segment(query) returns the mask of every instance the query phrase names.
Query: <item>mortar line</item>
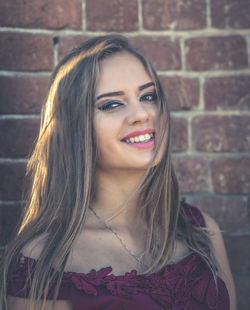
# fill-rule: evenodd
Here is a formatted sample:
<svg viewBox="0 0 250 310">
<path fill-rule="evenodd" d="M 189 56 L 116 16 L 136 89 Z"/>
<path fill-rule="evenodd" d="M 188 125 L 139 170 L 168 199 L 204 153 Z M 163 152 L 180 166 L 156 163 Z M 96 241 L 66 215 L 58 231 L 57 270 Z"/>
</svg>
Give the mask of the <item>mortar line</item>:
<svg viewBox="0 0 250 310">
<path fill-rule="evenodd" d="M 1 164 L 5 163 L 3 164 L 8 163 L 23 163 L 27 164 L 28 160 L 29 159 L 21 158 L 0 158 L 0 162 Z"/>
<path fill-rule="evenodd" d="M 200 77 L 199 80 L 199 103 L 198 108 L 203 111 L 205 110 L 205 92 L 204 88 L 205 84 L 205 77 Z"/>
<path fill-rule="evenodd" d="M 86 1 L 84 0 L 82 0 L 82 13 L 81 11 L 82 15 L 81 13 L 82 19 L 82 31 L 86 31 L 87 23 L 86 8 Z"/>
<path fill-rule="evenodd" d="M 208 176 L 207 181 L 208 187 L 211 193 L 214 194 L 213 178 L 212 177 L 212 167 L 211 163 L 212 159 L 210 158 L 206 158 L 206 162 L 208 170 Z"/>
<path fill-rule="evenodd" d="M 185 49 L 185 40 L 186 39 L 182 38 L 180 40 L 181 59 L 182 67 L 183 72 L 184 71 L 186 71 L 186 64 Z"/>
<path fill-rule="evenodd" d="M 234 116 L 249 117 L 250 115 L 250 111 L 244 110 L 213 110 L 215 111 L 209 110 L 186 110 L 182 111 L 171 111 L 171 116 L 178 117 L 186 117 L 205 116 Z"/>
<path fill-rule="evenodd" d="M 188 157 L 199 158 L 206 158 L 211 160 L 216 159 L 241 159 L 242 157 L 250 159 L 250 156 L 249 151 L 241 152 L 222 152 L 218 153 L 214 152 L 207 152 L 197 151 L 193 150 L 192 152 L 184 152 L 174 153 L 173 151 L 172 156 L 175 158 L 184 158 Z"/>
<path fill-rule="evenodd" d="M 249 75 L 250 73 L 250 68 L 246 68 L 246 69 L 225 70 L 209 71 L 196 71 L 172 70 L 157 70 L 158 75 L 167 76 L 180 76 L 193 78 L 206 77 L 204 78 L 217 77 L 223 77 L 232 76 Z"/>
<path fill-rule="evenodd" d="M 246 39 L 247 48 L 248 56 L 248 64 L 250 67 L 250 35 L 248 37 L 247 35 L 245 39 Z"/>
<path fill-rule="evenodd" d="M 0 70 L 0 76 L 13 77 L 50 77 L 51 73 L 50 71 L 31 72 L 19 71 L 14 71 Z"/>
<path fill-rule="evenodd" d="M 191 152 L 193 151 L 193 147 L 192 132 L 192 121 L 190 117 L 187 120 L 188 140 L 188 151 Z"/>
<path fill-rule="evenodd" d="M 14 205 L 18 203 L 20 203 L 20 204 L 24 202 L 23 200 L 15 200 L 17 201 L 13 200 L 4 201 L 6 200 L 0 200 L 0 205 L 6 205 L 4 206 L 10 205 Z"/>
<path fill-rule="evenodd" d="M 12 120 L 29 119 L 40 119 L 40 114 L 1 114 L 0 116 L 0 120 Z"/>
<path fill-rule="evenodd" d="M 226 77 L 235 76 L 246 75 L 246 76 L 250 75 L 250 68 L 246 68 L 246 69 L 235 70 L 231 70 L 205 71 L 195 71 L 173 70 L 159 70 L 157 71 L 158 75 L 171 77 L 172 76 L 177 76 L 191 78 L 195 78 L 204 77 L 208 78 L 219 77 Z M 25 76 L 29 77 L 34 77 L 39 76 L 44 77 L 48 77 L 51 75 L 51 71 L 22 71 L 10 70 L 12 71 L 4 70 L 0 70 L 0 76 L 21 77 Z"/>
<path fill-rule="evenodd" d="M 211 23 L 212 25 L 211 20 L 211 2 L 210 0 L 206 0 L 206 19 L 207 27 L 211 27 Z"/>
<path fill-rule="evenodd" d="M 218 29 L 209 27 L 204 29 L 184 30 L 143 30 L 143 35 L 148 36 L 164 36 L 190 38 L 200 37 L 219 36 L 224 37 L 234 35 L 246 36 L 250 35 L 250 29 Z M 53 36 L 76 36 L 83 35 L 83 30 L 61 29 L 38 29 L 30 28 L 8 27 L 0 27 L 0 32 L 16 33 L 39 34 Z M 110 33 L 110 31 L 93 31 L 85 31 L 84 34 L 88 36 L 94 36 L 105 35 Z M 142 34 L 140 31 L 121 31 L 120 33 L 128 37 L 134 37 Z"/>
<path fill-rule="evenodd" d="M 53 51 L 54 69 L 57 65 L 58 63 L 58 54 L 59 38 L 57 37 L 55 37 L 53 41 L 54 42 Z"/>
<path fill-rule="evenodd" d="M 138 29 L 139 31 L 143 31 L 143 20 L 142 5 L 142 0 L 138 0 L 137 2 L 138 8 Z"/>
</svg>

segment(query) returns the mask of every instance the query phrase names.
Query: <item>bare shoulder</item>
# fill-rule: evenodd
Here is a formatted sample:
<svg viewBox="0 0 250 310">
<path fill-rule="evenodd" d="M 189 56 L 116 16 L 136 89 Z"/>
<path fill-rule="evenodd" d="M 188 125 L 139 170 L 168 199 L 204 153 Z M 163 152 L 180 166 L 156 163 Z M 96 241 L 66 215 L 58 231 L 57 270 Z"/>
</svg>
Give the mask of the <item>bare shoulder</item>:
<svg viewBox="0 0 250 310">
<path fill-rule="evenodd" d="M 205 220 L 207 228 L 209 229 L 218 231 L 219 229 L 219 227 L 217 223 L 210 215 L 203 211 L 201 211 L 202 214 Z"/>
<path fill-rule="evenodd" d="M 24 256 L 33 258 L 34 259 L 38 259 L 40 256 L 45 246 L 47 238 L 47 234 L 43 234 L 35 238 L 23 247 L 22 251 L 21 251 Z"/>
<path fill-rule="evenodd" d="M 22 298 L 15 297 L 9 296 L 8 299 L 8 308 L 12 310 L 23 310 L 28 309 L 29 304 L 29 300 Z M 53 302 L 51 301 L 46 301 L 45 307 L 44 310 L 72 310 L 73 308 L 72 303 L 71 301 L 63 300 L 59 300 L 55 302 L 55 307 L 53 307 Z"/>
<path fill-rule="evenodd" d="M 223 267 L 224 264 L 222 264 L 224 261 L 225 260 L 228 262 L 227 256 L 223 239 L 220 228 L 219 227 L 217 223 L 211 216 L 204 212 L 202 212 L 203 216 L 205 220 L 206 227 L 208 231 L 211 241 L 215 251 L 215 255 L 222 267 Z"/>
<path fill-rule="evenodd" d="M 218 274 L 221 279 L 225 282 L 230 298 L 230 310 L 235 310 L 237 309 L 236 300 L 236 296 L 234 283 L 230 267 L 229 261 L 227 255 L 226 250 L 220 228 L 214 219 L 206 213 L 202 212 L 209 234 L 215 253 L 214 253 L 217 260 L 219 264 L 218 269 Z"/>
</svg>

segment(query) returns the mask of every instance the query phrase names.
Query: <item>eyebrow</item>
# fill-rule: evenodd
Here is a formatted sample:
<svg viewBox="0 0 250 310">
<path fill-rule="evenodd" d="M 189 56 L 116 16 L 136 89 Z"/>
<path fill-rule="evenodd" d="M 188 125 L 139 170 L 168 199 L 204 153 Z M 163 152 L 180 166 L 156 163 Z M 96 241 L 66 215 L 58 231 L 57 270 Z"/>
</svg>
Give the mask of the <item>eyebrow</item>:
<svg viewBox="0 0 250 310">
<path fill-rule="evenodd" d="M 124 92 L 122 91 L 117 91 L 115 92 L 110 92 L 99 95 L 96 99 L 97 100 L 98 100 L 104 97 L 115 96 L 124 95 Z M 138 87 L 139 90 L 142 90 L 152 86 L 155 86 L 155 83 L 154 82 L 150 82 L 145 84 L 144 84 Z"/>
</svg>

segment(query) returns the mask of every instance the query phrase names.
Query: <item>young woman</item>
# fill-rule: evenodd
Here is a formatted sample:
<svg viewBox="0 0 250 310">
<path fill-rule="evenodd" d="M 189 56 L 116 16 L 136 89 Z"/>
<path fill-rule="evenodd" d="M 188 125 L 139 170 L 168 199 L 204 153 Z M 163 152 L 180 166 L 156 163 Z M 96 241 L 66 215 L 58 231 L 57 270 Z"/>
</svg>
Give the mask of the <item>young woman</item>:
<svg viewBox="0 0 250 310">
<path fill-rule="evenodd" d="M 47 98 L 42 114 L 40 133 L 28 166 L 32 186 L 19 232 L 6 251 L 1 273 L 1 309 L 54 309 L 58 310 L 75 309 L 148 309 L 152 310 L 169 309 L 179 310 L 184 309 L 236 309 L 234 286 L 222 238 L 217 225 L 209 216 L 202 213 L 196 208 L 179 202 L 178 185 L 171 162 L 171 129 L 168 108 L 159 80 L 152 66 L 141 53 L 130 46 L 124 37 L 115 35 L 92 38 L 85 42 L 62 60 L 53 73 Z"/>
</svg>

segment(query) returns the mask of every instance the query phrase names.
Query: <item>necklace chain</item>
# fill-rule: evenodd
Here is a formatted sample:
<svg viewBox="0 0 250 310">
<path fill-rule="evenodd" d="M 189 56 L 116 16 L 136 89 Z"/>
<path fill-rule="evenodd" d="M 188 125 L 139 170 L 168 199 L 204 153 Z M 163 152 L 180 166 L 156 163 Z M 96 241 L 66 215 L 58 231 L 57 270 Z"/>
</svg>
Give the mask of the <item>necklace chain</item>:
<svg viewBox="0 0 250 310">
<path fill-rule="evenodd" d="M 122 239 L 118 233 L 107 223 L 97 214 L 95 210 L 90 207 L 90 209 L 95 216 L 105 227 L 107 229 L 111 232 L 112 232 L 114 236 L 118 239 L 123 247 L 130 255 L 131 256 L 139 263 L 144 266 L 146 265 L 142 262 L 142 258 L 144 254 L 145 253 L 143 253 L 139 255 L 135 254 L 126 244 Z"/>
</svg>

